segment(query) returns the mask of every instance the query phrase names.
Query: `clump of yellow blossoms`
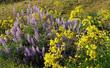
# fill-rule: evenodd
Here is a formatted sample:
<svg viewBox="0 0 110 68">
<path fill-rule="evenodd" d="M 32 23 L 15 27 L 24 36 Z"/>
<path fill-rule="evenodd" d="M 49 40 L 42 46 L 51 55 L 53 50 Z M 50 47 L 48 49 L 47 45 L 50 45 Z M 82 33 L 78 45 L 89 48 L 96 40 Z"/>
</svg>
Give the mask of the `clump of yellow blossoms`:
<svg viewBox="0 0 110 68">
<path fill-rule="evenodd" d="M 78 58 L 82 58 L 83 57 L 84 58 L 85 56 L 85 62 L 89 62 L 88 61 L 92 63 L 91 59 L 92 60 L 95 62 L 99 56 L 103 55 L 103 54 L 100 50 L 100 48 L 107 47 L 109 40 L 110 40 L 108 36 L 107 37 L 107 32 L 105 31 L 100 30 L 94 25 L 89 24 L 91 23 L 88 18 L 85 23 L 85 20 L 81 22 L 83 23 L 81 24 L 85 24 L 83 26 L 87 25 L 86 30 L 85 28 L 86 33 L 82 33 L 82 34 L 79 38 L 78 42 L 76 43 L 77 47 L 76 57 L 77 56 L 81 56 Z M 104 43 L 106 44 L 101 44 Z M 102 54 L 99 54 L 100 53 Z"/>
<path fill-rule="evenodd" d="M 50 52 L 48 53 L 46 53 L 44 58 L 45 62 L 44 61 L 45 67 L 59 68 L 63 68 L 66 66 L 61 66 L 59 60 L 60 59 L 63 57 L 62 54 L 62 53 L 65 49 L 66 45 L 66 41 L 65 43 L 62 38 L 64 36 L 68 39 L 72 39 L 74 37 L 75 33 L 69 30 L 70 29 L 67 30 L 63 28 L 65 27 L 61 26 L 60 25 L 58 32 L 57 30 L 55 35 L 57 36 L 55 38 L 50 40 L 50 45 L 49 43 L 50 47 L 48 51 Z"/>
<path fill-rule="evenodd" d="M 71 11 L 69 20 L 71 21 L 75 18 L 80 18 L 82 13 L 85 11 L 83 10 L 82 6 L 79 6 L 77 7 L 73 10 Z"/>
<path fill-rule="evenodd" d="M 0 20 L 0 29 L 8 29 L 12 27 L 13 25 L 14 20 L 10 18 L 9 18 L 5 20 Z"/>
</svg>

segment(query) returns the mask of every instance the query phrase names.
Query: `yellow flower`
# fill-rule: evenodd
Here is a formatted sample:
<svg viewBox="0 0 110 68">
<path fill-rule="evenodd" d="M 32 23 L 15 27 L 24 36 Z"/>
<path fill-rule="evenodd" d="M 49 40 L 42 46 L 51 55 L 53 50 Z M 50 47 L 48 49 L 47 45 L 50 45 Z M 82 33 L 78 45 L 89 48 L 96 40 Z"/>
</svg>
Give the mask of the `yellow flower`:
<svg viewBox="0 0 110 68">
<path fill-rule="evenodd" d="M 75 18 L 81 17 L 80 16 L 84 11 L 81 5 L 79 6 L 78 6 L 73 10 L 71 12 L 69 20 L 71 21 Z"/>
<path fill-rule="evenodd" d="M 94 50 L 90 50 L 90 51 L 89 55 L 91 59 L 95 59 L 96 57 L 96 52 Z"/>
<path fill-rule="evenodd" d="M 7 21 L 8 20 L 3 20 L 3 23 L 6 23 Z"/>
<path fill-rule="evenodd" d="M 50 40 L 50 45 L 55 45 L 55 44 L 54 40 Z"/>
<path fill-rule="evenodd" d="M 83 26 L 87 25 L 88 26 L 92 25 L 91 24 L 90 20 L 88 19 L 83 19 L 82 22 Z"/>
<path fill-rule="evenodd" d="M 54 55 L 49 54 L 51 53 L 46 53 L 44 58 L 45 62 L 44 61 L 45 66 L 49 66 L 53 65 L 54 59 L 55 59 Z"/>
<path fill-rule="evenodd" d="M 55 43 L 58 43 L 59 41 L 58 37 L 57 39 L 56 37 L 54 40 Z"/>
<path fill-rule="evenodd" d="M 57 38 L 58 37 L 62 37 L 62 34 L 58 33 L 56 33 Z"/>
<path fill-rule="evenodd" d="M 92 45 L 91 46 L 92 49 L 96 49 L 98 47 L 94 44 Z"/>
<path fill-rule="evenodd" d="M 92 16 L 87 16 L 87 17 L 90 21 L 92 18 Z"/>
<path fill-rule="evenodd" d="M 12 23 L 14 22 L 13 19 L 10 19 L 9 22 Z"/>
</svg>

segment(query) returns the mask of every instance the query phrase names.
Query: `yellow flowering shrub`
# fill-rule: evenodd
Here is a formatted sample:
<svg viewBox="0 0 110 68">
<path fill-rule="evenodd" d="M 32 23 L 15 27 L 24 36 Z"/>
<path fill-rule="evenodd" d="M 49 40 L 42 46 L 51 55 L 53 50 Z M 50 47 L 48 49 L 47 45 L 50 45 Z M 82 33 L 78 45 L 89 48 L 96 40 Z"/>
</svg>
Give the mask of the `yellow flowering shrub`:
<svg viewBox="0 0 110 68">
<path fill-rule="evenodd" d="M 66 48 L 65 48 L 67 45 L 67 43 L 63 41 L 62 37 L 66 37 L 68 39 L 72 39 L 75 35 L 76 34 L 68 29 L 69 30 L 64 30 L 66 29 L 62 26 L 60 26 L 58 30 L 58 32 L 57 30 L 55 35 L 57 36 L 55 38 L 50 40 L 50 42 L 49 46 L 50 46 L 48 51 L 50 52 L 48 53 L 46 53 L 44 58 L 45 62 L 44 61 L 45 67 L 59 68 L 64 68 L 65 66 L 60 65 L 60 61 L 58 59 L 64 58 L 63 57 L 62 52 L 65 51 Z"/>
<path fill-rule="evenodd" d="M 0 31 L 1 29 L 0 34 L 5 32 L 5 30 L 10 29 L 13 25 L 14 20 L 9 17 L 8 19 L 4 20 L 0 20 Z"/>
<path fill-rule="evenodd" d="M 81 6 L 76 7 L 75 9 L 71 11 L 69 19 L 71 21 L 75 18 L 81 18 L 81 16 L 84 11 L 82 7 L 84 6 L 79 5 Z"/>
<path fill-rule="evenodd" d="M 82 57 L 84 61 L 85 60 L 81 65 L 85 62 L 91 63 L 87 65 L 92 66 L 90 65 L 95 66 L 97 65 L 93 64 L 93 62 L 98 62 L 99 55 L 100 56 L 105 54 L 101 51 L 100 52 L 100 48 L 103 49 L 104 47 L 108 47 L 110 39 L 109 38 L 107 35 L 107 32 L 106 31 L 102 31 L 98 29 L 95 25 L 88 25 L 88 27 L 86 29 L 86 33 L 82 33 L 82 34 L 81 38 L 80 36 L 78 42 L 76 42 L 77 50 L 76 54 L 77 58 L 81 59 Z M 105 51 L 107 50 L 102 50 Z"/>
</svg>

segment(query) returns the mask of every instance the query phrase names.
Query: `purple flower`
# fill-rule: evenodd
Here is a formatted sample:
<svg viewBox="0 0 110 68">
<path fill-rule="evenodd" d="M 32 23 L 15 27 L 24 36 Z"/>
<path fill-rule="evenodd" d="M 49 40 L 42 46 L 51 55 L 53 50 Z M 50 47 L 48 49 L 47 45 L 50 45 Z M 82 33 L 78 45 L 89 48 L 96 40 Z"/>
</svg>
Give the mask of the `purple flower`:
<svg viewBox="0 0 110 68">
<path fill-rule="evenodd" d="M 57 43 L 56 47 L 59 48 L 61 47 L 61 43 Z"/>
<path fill-rule="evenodd" d="M 32 51 L 35 52 L 36 52 L 36 50 L 34 46 L 32 46 Z"/>
<path fill-rule="evenodd" d="M 17 32 L 20 33 L 21 33 L 21 30 L 18 26 L 17 28 Z"/>
<path fill-rule="evenodd" d="M 2 45 L 6 45 L 6 40 L 2 38 L 0 38 L 0 42 Z"/>
<path fill-rule="evenodd" d="M 31 42 L 31 37 L 28 33 L 27 35 L 27 39 L 30 44 Z"/>
<path fill-rule="evenodd" d="M 66 22 L 64 26 L 66 30 L 67 29 L 68 29 L 70 25 L 70 22 Z"/>
<path fill-rule="evenodd" d="M 29 48 L 25 47 L 24 51 L 24 55 L 27 56 L 31 56 L 31 54 Z"/>
<path fill-rule="evenodd" d="M 35 17 L 32 17 L 31 22 L 32 25 L 37 25 L 37 22 Z"/>
<path fill-rule="evenodd" d="M 39 53 L 41 53 L 41 50 L 40 52 L 39 47 L 36 47 L 36 51 Z"/>
<path fill-rule="evenodd" d="M 40 9 L 35 5 L 33 8 L 34 11 L 40 13 Z"/>
<path fill-rule="evenodd" d="M 49 32 L 47 32 L 47 36 L 50 36 L 52 34 Z"/>
<path fill-rule="evenodd" d="M 31 16 L 29 15 L 25 16 L 27 17 L 27 24 L 29 24 L 31 20 Z"/>
<path fill-rule="evenodd" d="M 74 20 L 72 21 L 73 29 L 74 30 L 76 30 L 76 28 L 78 24 L 78 20 Z"/>
<path fill-rule="evenodd" d="M 42 56 L 44 56 L 45 50 L 44 46 L 42 49 Z"/>
<path fill-rule="evenodd" d="M 16 33 L 16 36 L 15 37 L 17 41 L 20 41 L 21 39 L 21 34 L 18 30 Z"/>
<path fill-rule="evenodd" d="M 11 31 L 12 35 L 16 36 L 14 35 L 16 35 L 17 27 L 12 27 Z"/>
<path fill-rule="evenodd" d="M 34 47 L 35 45 L 35 43 L 33 38 L 31 36 L 31 42 Z"/>
<path fill-rule="evenodd" d="M 37 30 L 35 28 L 34 31 L 34 37 L 38 42 L 39 40 L 39 35 Z"/>
<path fill-rule="evenodd" d="M 56 18 L 56 22 L 59 26 L 61 23 L 61 22 L 59 18 Z"/>
<path fill-rule="evenodd" d="M 15 42 L 17 42 L 17 39 L 14 37 L 12 40 Z"/>
<path fill-rule="evenodd" d="M 78 34 L 80 34 L 80 30 L 81 24 L 79 21 L 77 28 L 76 29 Z"/>
<path fill-rule="evenodd" d="M 12 27 L 17 27 L 19 23 L 18 24 L 18 19 L 14 22 L 14 26 Z"/>
<path fill-rule="evenodd" d="M 66 41 L 67 39 L 64 35 L 62 38 L 62 41 Z"/>
<path fill-rule="evenodd" d="M 0 38 L 0 44 L 2 44 L 8 54 L 9 51 L 8 48 L 7 49 L 6 44 L 7 40 L 2 38 Z"/>
<path fill-rule="evenodd" d="M 36 55 L 36 51 L 34 47 L 30 47 L 32 48 L 29 48 L 31 55 L 30 56 L 32 57 Z"/>
<path fill-rule="evenodd" d="M 21 36 L 20 38 L 21 32 L 21 31 L 19 27 L 13 27 L 12 29 L 12 33 L 14 36 L 14 42 L 16 40 L 20 40 Z"/>
<path fill-rule="evenodd" d="M 46 29 L 47 25 L 44 21 L 43 26 L 43 28 Z"/>
<path fill-rule="evenodd" d="M 44 14 L 40 12 L 39 14 L 40 20 L 41 21 L 42 21 Z"/>
</svg>

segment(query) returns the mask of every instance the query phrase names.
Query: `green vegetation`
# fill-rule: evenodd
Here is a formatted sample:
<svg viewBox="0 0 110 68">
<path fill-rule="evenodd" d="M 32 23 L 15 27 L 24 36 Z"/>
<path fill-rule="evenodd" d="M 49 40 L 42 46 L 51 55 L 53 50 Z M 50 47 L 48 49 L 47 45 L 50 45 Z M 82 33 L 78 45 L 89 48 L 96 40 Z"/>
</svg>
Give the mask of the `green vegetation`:
<svg viewBox="0 0 110 68">
<path fill-rule="evenodd" d="M 102 1 L 104 0 L 44 0 L 24 1 L 6 0 L 6 3 L 0 1 L 1 2 L 0 7 L 0 68 L 109 68 L 110 66 L 110 22 L 110 10 L 109 5 L 110 7 L 110 1 L 108 0 Z"/>
</svg>

